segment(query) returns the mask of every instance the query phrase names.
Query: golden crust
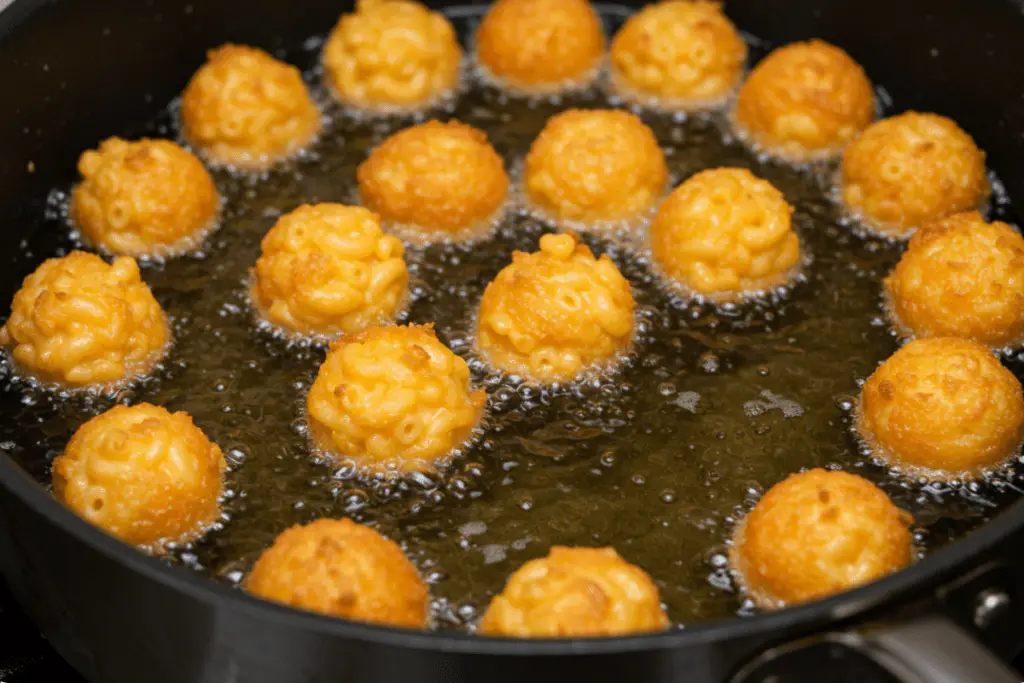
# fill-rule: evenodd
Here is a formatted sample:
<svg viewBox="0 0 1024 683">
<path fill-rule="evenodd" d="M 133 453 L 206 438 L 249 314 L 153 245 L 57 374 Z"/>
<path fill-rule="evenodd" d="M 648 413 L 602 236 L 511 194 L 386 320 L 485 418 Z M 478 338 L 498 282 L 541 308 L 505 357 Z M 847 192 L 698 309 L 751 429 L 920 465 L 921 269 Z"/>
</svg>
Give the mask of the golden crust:
<svg viewBox="0 0 1024 683">
<path fill-rule="evenodd" d="M 193 76 L 182 95 L 181 116 L 183 136 L 212 164 L 256 171 L 265 170 L 276 163 L 293 156 L 312 143 L 322 128 L 321 113 L 311 98 L 297 68 L 275 59 L 261 49 L 228 44 L 208 52 L 208 60 Z"/>
<path fill-rule="evenodd" d="M 110 266 L 97 255 L 76 251 L 64 257 L 47 260 L 26 278 L 14 298 L 9 319 L 0 331 L 0 344 L 10 348 L 14 360 L 22 371 L 42 381 L 73 388 L 87 386 L 106 387 L 147 373 L 165 355 L 171 337 L 166 316 L 141 277 L 138 265 L 132 257 L 117 257 Z"/>
<path fill-rule="evenodd" d="M 62 454 L 52 463 L 53 491 L 58 500 L 84 519 L 126 542 L 158 553 L 166 542 L 186 543 L 200 536 L 218 519 L 225 464 L 220 448 L 209 440 L 185 412 L 170 413 L 162 407 L 142 403 L 131 407 L 119 405 L 91 419 L 78 429 Z"/>
<path fill-rule="evenodd" d="M 986 223 L 978 212 L 960 213 L 926 225 L 916 232 L 897 266 L 885 281 L 890 313 L 898 329 L 905 334 L 920 337 L 953 336 L 972 340 L 994 348 L 1018 346 L 1024 341 L 1024 238 L 1005 222 Z"/>
<path fill-rule="evenodd" d="M 514 252 L 512 263 L 503 269 L 484 291 L 477 317 L 477 348 L 489 363 L 505 371 L 543 382 L 570 381 L 589 368 L 609 365 L 631 345 L 634 323 L 634 301 L 629 284 L 606 254 L 599 259 L 572 234 L 550 235 L 541 237 L 539 251 L 534 253 Z"/>
<path fill-rule="evenodd" d="M 748 595 L 762 608 L 773 609 L 815 600 L 871 582 L 910 565 L 913 560 L 913 544 L 909 526 L 913 520 L 910 514 L 897 507 L 881 489 L 861 477 L 843 472 L 814 469 L 790 477 L 772 487 L 737 528 L 733 541 L 730 562 L 735 575 Z"/>
<path fill-rule="evenodd" d="M 665 192 L 668 179 L 668 172 L 664 156 L 652 131 L 634 114 L 615 110 L 568 110 L 551 118 L 530 148 L 525 164 L 524 187 L 526 196 L 533 207 L 553 219 L 574 226 L 636 220 L 652 209 Z"/>
<path fill-rule="evenodd" d="M 336 457 L 351 457 L 374 470 L 393 466 L 402 471 L 423 470 L 466 444 L 482 417 L 487 395 L 481 390 L 472 390 L 468 365 L 437 339 L 431 326 L 372 327 L 360 333 L 341 337 L 332 346 L 308 395 L 307 406 L 310 434 L 315 446 L 322 451 Z"/>
<path fill-rule="evenodd" d="M 421 3 L 402 0 L 359 0 L 354 13 L 343 15 L 327 40 L 322 57 L 326 82 L 335 97 L 345 104 L 368 111 L 415 110 L 427 107 L 455 90 L 460 80 L 462 52 L 451 23 L 440 13 L 431 11 Z"/>
<path fill-rule="evenodd" d="M 262 241 L 262 252 L 253 269 L 252 300 L 264 319 L 292 333 L 324 339 L 361 331 L 369 326 L 393 320 L 406 301 L 408 276 L 401 242 L 395 237 L 383 234 L 376 216 L 364 208 L 324 203 L 303 206 L 281 217 Z"/>
<path fill-rule="evenodd" d="M 874 448 L 875 454 L 893 464 L 908 467 L 912 473 L 940 479 L 974 476 L 985 469 L 1000 465 L 1017 451 L 1024 436 L 1024 397 L 1020 383 L 986 347 L 971 341 L 947 337 L 914 340 L 895 353 L 874 372 L 863 386 L 858 414 L 858 428 L 865 441 Z"/>
<path fill-rule="evenodd" d="M 358 167 L 357 176 L 362 201 L 381 216 L 386 226 L 400 229 L 406 236 L 421 241 L 444 239 L 470 239 L 490 230 L 494 219 L 504 205 L 508 190 L 508 178 L 502 160 L 480 130 L 456 121 L 445 123 L 430 121 L 403 130 L 389 137 Z"/>
<path fill-rule="evenodd" d="M 246 587 L 253 595 L 301 609 L 357 621 L 379 623 L 397 627 L 422 628 L 426 626 L 428 599 L 427 587 L 399 546 L 372 529 L 345 519 L 321 519 L 305 526 L 294 526 L 283 532 L 261 556 L 248 576 Z"/>
<path fill-rule="evenodd" d="M 587 0 L 496 0 L 481 23 L 476 36 L 476 56 L 479 64 L 495 82 L 512 90 L 528 94 L 544 94 L 585 87 L 598 76 L 605 48 L 605 38 L 600 19 Z"/>
<path fill-rule="evenodd" d="M 133 142 L 114 137 L 103 141 L 97 150 L 86 150 L 79 159 L 78 168 L 83 180 L 73 189 L 70 205 L 71 218 L 85 239 L 104 250 L 120 255 L 162 257 L 176 255 L 194 249 L 216 225 L 221 201 L 212 179 L 198 158 L 175 143 L 166 140 L 144 139 Z"/>
<path fill-rule="evenodd" d="M 819 40 L 789 44 L 773 51 L 755 67 L 739 91 L 734 114 L 734 122 L 738 133 L 758 149 L 774 156 L 797 162 L 834 157 L 873 121 L 875 114 L 874 91 L 870 81 L 859 64 L 841 49 Z"/>
<path fill-rule="evenodd" d="M 661 607 L 658 588 L 642 569 L 624 561 L 613 548 L 573 548 L 556 546 L 551 549 L 547 557 L 527 562 L 510 577 L 502 593 L 492 600 L 479 626 L 479 632 L 486 635 L 525 638 L 578 637 L 611 636 L 665 630 L 670 622 Z"/>
<path fill-rule="evenodd" d="M 938 115 L 909 112 L 874 123 L 846 149 L 841 166 L 841 194 L 846 207 L 864 221 L 868 227 L 882 235 L 901 238 L 909 235 L 914 228 L 959 212 L 977 209 L 985 203 L 990 192 L 985 165 L 985 156 L 970 136 L 949 119 Z"/>
<path fill-rule="evenodd" d="M 610 51 L 611 77 L 614 90 L 626 100 L 670 110 L 700 110 L 720 106 L 736 87 L 742 75 L 747 53 L 747 46 L 718 3 L 705 0 L 666 0 L 647 6 L 630 18 L 615 36 Z"/>
<path fill-rule="evenodd" d="M 790 223 L 793 209 L 778 190 L 746 169 L 720 168 L 703 171 L 693 176 L 670 193 L 659 209 L 651 226 L 649 238 L 655 262 L 664 273 L 688 291 L 720 300 L 760 292 L 782 284 L 792 278 L 800 260 L 800 243 Z"/>
</svg>

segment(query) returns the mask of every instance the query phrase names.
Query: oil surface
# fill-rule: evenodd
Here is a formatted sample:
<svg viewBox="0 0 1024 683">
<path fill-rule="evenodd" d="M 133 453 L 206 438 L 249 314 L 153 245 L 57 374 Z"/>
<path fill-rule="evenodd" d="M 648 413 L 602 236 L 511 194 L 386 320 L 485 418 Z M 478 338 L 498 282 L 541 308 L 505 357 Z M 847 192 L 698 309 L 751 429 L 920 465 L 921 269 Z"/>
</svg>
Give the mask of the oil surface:
<svg viewBox="0 0 1024 683">
<path fill-rule="evenodd" d="M 642 312 L 640 340 L 634 360 L 613 378 L 548 394 L 490 373 L 472 358 L 469 322 L 484 287 L 510 259 L 513 249 L 534 250 L 545 228 L 521 213 L 511 212 L 494 238 L 469 248 L 435 247 L 408 252 L 416 294 L 407 319 L 435 323 L 440 338 L 471 361 L 475 381 L 488 390 L 491 416 L 481 442 L 433 478 L 358 480 L 350 467 L 336 468 L 312 459 L 303 434 L 303 398 L 325 353 L 317 348 L 292 348 L 255 327 L 245 299 L 245 279 L 275 218 L 305 202 L 354 201 L 356 168 L 372 147 L 411 120 L 358 121 L 332 111 L 334 122 L 309 156 L 259 179 L 216 175 L 226 201 L 224 224 L 200 254 L 144 268 L 144 277 L 174 321 L 176 344 L 159 374 L 116 398 L 123 403 L 146 401 L 189 412 L 231 462 L 223 527 L 167 558 L 218 580 L 236 584 L 277 534 L 289 526 L 324 516 L 350 516 L 399 541 L 431 585 L 436 628 L 466 629 L 512 571 L 554 544 L 610 545 L 654 576 L 673 621 L 683 624 L 752 610 L 733 590 L 723 553 L 734 522 L 764 490 L 794 471 L 815 466 L 845 468 L 874 480 L 917 518 L 917 541 L 925 553 L 963 536 L 1019 497 L 1016 473 L 965 486 L 924 486 L 895 478 L 863 456 L 849 428 L 851 407 L 862 380 L 898 347 L 881 314 L 880 280 L 898 259 L 900 246 L 856 236 L 828 199 L 827 174 L 763 163 L 729 139 L 716 119 L 643 114 L 664 148 L 675 184 L 705 167 L 744 166 L 776 185 L 796 209 L 794 223 L 804 248 L 813 258 L 804 280 L 778 301 L 719 309 L 675 300 L 660 289 L 639 253 L 596 238 L 586 238 L 596 253 L 609 252 L 629 279 Z M 82 422 L 111 406 L 115 399 L 75 396 L 57 399 L 5 376 L 0 384 L 0 446 L 46 485 L 51 462 Z M 517 166 L 548 117 L 569 106 L 606 107 L 609 101 L 595 91 L 552 103 L 507 99 L 495 90 L 473 86 L 442 118 L 456 118 L 485 130 L 511 169 Z M 60 192 L 15 266 L 27 273 L 41 260 L 75 247 L 60 213 Z M 132 134 L 175 136 L 171 113 Z M 301 64 L 315 64 L 318 40 L 285 57 Z M 1021 377 L 1024 357 L 1006 359 Z M 456 20 L 464 34 L 471 28 L 467 13 Z M 1004 202 L 991 212 L 1011 222 Z"/>
</svg>

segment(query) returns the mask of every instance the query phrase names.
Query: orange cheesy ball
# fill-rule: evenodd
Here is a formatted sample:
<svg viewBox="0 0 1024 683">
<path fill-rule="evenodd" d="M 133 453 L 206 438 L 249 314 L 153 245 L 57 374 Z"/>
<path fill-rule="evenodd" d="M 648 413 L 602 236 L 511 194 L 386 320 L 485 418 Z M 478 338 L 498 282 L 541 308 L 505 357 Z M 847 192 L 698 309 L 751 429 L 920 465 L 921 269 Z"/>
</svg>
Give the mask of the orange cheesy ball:
<svg viewBox="0 0 1024 683">
<path fill-rule="evenodd" d="M 510 577 L 502 593 L 492 600 L 479 626 L 479 632 L 486 635 L 522 638 L 554 638 L 611 636 L 665 630 L 670 624 L 661 606 L 658 589 L 646 572 L 622 559 L 613 548 L 577 548 L 556 546 L 551 549 L 547 557 L 527 562 Z"/>
<path fill-rule="evenodd" d="M 297 608 L 352 620 L 418 629 L 426 627 L 428 608 L 428 589 L 414 567 L 397 544 L 370 528 L 345 519 L 320 519 L 305 526 L 294 526 L 283 532 L 260 557 L 247 578 L 246 588 L 253 595 Z"/>
<path fill-rule="evenodd" d="M 251 298 L 263 319 L 290 334 L 318 339 L 331 339 L 343 333 L 359 332 L 369 326 L 393 320 L 408 298 L 408 275 L 401 242 L 395 237 L 383 234 L 376 216 L 365 208 L 326 203 L 311 206 L 305 205 L 281 217 L 262 240 L 262 253 L 252 271 Z"/>
<path fill-rule="evenodd" d="M 987 223 L 978 212 L 968 212 L 927 224 L 915 233 L 897 266 L 885 281 L 889 312 L 897 329 L 906 336 L 925 337 L 952 336 L 973 340 L 993 348 L 1017 347 L 1024 343 L 1024 238 L 1006 223 L 999 222 Z"/>
<path fill-rule="evenodd" d="M 479 352 L 494 367 L 544 383 L 572 380 L 588 369 L 609 367 L 631 344 L 634 325 L 634 301 L 629 284 L 606 253 L 599 259 L 572 234 L 550 235 L 541 237 L 539 251 L 534 253 L 513 252 L 513 260 L 486 288 L 478 310 L 476 339 Z"/>
<path fill-rule="evenodd" d="M 631 17 L 616 35 L 611 46 L 611 82 L 614 91 L 627 101 L 674 111 L 704 110 L 722 105 L 733 91 L 741 78 L 747 54 L 747 46 L 718 3 L 705 0 L 666 0 L 646 7 Z"/>
<path fill-rule="evenodd" d="M 209 440 L 185 412 L 171 413 L 162 407 L 142 403 L 131 407 L 119 405 L 91 419 L 79 428 L 52 467 L 53 491 L 58 500 L 87 521 L 124 541 L 158 553 L 165 543 L 187 543 L 201 536 L 218 518 L 225 462 L 220 448 Z"/>
<path fill-rule="evenodd" d="M 452 240 L 467 240 L 481 237 L 492 230 L 504 206 L 509 183 L 502 159 L 490 144 L 482 131 L 457 121 L 446 122 L 431 121 L 402 130 L 387 139 L 356 170 L 361 199 L 366 206 L 380 215 L 385 225 L 411 241 L 423 243 Z"/>
<path fill-rule="evenodd" d="M 975 144 L 972 138 L 951 120 L 938 115 L 909 112 L 873 124 L 847 148 L 842 160 L 840 182 L 841 195 L 845 206 L 871 229 L 884 236 L 904 238 L 921 225 L 956 213 L 980 208 L 987 200 L 990 190 L 985 167 L 985 155 Z"/>
<path fill-rule="evenodd" d="M 341 336 L 332 346 L 307 397 L 308 424 L 313 442 L 317 450 L 334 457 L 350 457 L 370 469 L 393 468 L 404 471 L 430 470 L 432 464 L 464 446 L 471 438 L 483 415 L 486 399 L 485 391 L 472 389 L 468 365 L 437 339 L 431 326 L 373 327 L 357 334 Z"/>
<path fill-rule="evenodd" d="M 761 608 L 774 609 L 815 600 L 871 582 L 910 565 L 914 556 L 912 536 L 909 527 L 913 520 L 910 514 L 897 507 L 882 490 L 864 478 L 843 472 L 813 469 L 789 477 L 769 490 L 737 528 L 731 549 L 730 564 L 737 581 L 750 598 Z"/>
<path fill-rule="evenodd" d="M 800 261 L 800 244 L 791 224 L 793 209 L 778 190 L 746 169 L 720 168 L 703 171 L 693 176 L 674 190 L 660 207 L 651 226 L 649 237 L 655 264 L 668 278 L 688 292 L 715 300 L 728 300 L 760 293 L 785 283 L 793 277 Z"/>
<path fill-rule="evenodd" d="M 326 41 L 322 57 L 326 85 L 340 102 L 358 109 L 376 112 L 422 110 L 452 94 L 459 85 L 462 53 L 452 25 L 442 14 L 430 10 L 422 4 L 405 0 L 358 0 L 355 13 L 344 14 Z"/>
<path fill-rule="evenodd" d="M 170 340 L 168 319 L 146 284 L 141 279 L 138 264 L 130 257 L 118 257 L 109 265 L 97 255 L 76 251 L 64 257 L 47 260 L 26 278 L 14 298 L 9 319 L 0 331 L 0 344 L 8 347 L 19 369 L 35 379 L 68 388 L 93 387 L 104 389 L 147 373 L 166 353 Z"/>
<path fill-rule="evenodd" d="M 644 217 L 661 198 L 666 189 L 668 174 L 665 158 L 651 129 L 632 113 L 613 110 L 568 110 L 551 118 L 531 147 L 525 162 L 524 189 L 526 197 L 532 208 L 551 220 L 574 227 L 633 222 Z"/>
<path fill-rule="evenodd" d="M 217 225 L 221 201 L 211 177 L 199 159 L 175 143 L 166 140 L 144 139 L 133 142 L 114 137 L 103 142 L 97 150 L 88 150 L 81 155 L 77 166 L 83 180 L 72 190 L 70 214 L 74 224 L 88 242 L 113 254 L 157 258 L 181 254 L 195 248 Z"/>
<path fill-rule="evenodd" d="M 605 47 L 605 38 L 600 18 L 587 0 L 498 0 L 490 7 L 477 32 L 475 42 L 477 64 L 485 79 L 510 91 L 522 94 L 547 94 L 583 88 L 591 84 L 599 74 L 602 65 Z"/>
<path fill-rule="evenodd" d="M 876 370 L 863 386 L 858 413 L 858 429 L 876 456 L 913 474 L 937 479 L 970 478 L 999 465 L 1018 452 L 1024 433 L 1024 397 L 1019 381 L 987 348 L 975 342 L 949 337 L 937 337 L 912 341 L 895 353 Z"/>
<path fill-rule="evenodd" d="M 875 99 L 873 87 L 860 65 L 841 49 L 818 39 L 784 46 L 773 51 L 755 67 L 739 91 L 733 118 L 737 133 L 757 150 L 782 159 L 797 162 L 820 160 L 836 156 L 875 118 Z"/>
<path fill-rule="evenodd" d="M 208 60 L 193 76 L 182 95 L 181 106 L 182 131 L 185 137 L 211 164 L 253 171 L 265 170 L 277 162 L 294 156 L 313 142 L 322 127 L 321 113 L 309 94 L 298 69 L 275 59 L 261 49 L 228 44 L 208 52 Z"/>
</svg>

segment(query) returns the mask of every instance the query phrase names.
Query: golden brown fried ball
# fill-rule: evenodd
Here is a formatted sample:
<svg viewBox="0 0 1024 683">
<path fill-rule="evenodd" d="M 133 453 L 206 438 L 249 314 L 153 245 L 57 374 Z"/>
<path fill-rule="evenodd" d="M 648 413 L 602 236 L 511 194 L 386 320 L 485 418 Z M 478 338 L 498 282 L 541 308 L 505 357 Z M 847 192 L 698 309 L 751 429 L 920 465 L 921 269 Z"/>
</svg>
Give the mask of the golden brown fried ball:
<svg viewBox="0 0 1024 683">
<path fill-rule="evenodd" d="M 985 156 L 970 136 L 949 119 L 938 115 L 909 112 L 873 123 L 846 149 L 841 166 L 841 191 L 844 204 L 871 229 L 885 236 L 901 238 L 909 235 L 914 228 L 959 212 L 977 209 L 985 203 L 990 192 L 985 165 Z"/>
<path fill-rule="evenodd" d="M 733 540 L 730 561 L 734 574 L 750 598 L 761 608 L 774 609 L 818 599 L 868 583 L 908 566 L 913 560 L 913 544 L 909 526 L 913 520 L 910 514 L 897 507 L 882 490 L 864 478 L 843 472 L 813 469 L 790 477 L 771 488 L 738 527 Z"/>
<path fill-rule="evenodd" d="M 968 212 L 927 224 L 915 233 L 896 268 L 885 281 L 889 310 L 897 328 L 906 336 L 926 337 L 953 336 L 972 340 L 994 348 L 1018 347 L 1024 340 L 1024 238 L 1006 223 L 999 222 L 987 223 L 978 212 Z"/>
<path fill-rule="evenodd" d="M 83 180 L 73 189 L 70 206 L 71 218 L 83 237 L 96 246 L 114 254 L 157 258 L 176 255 L 194 249 L 217 224 L 221 201 L 212 179 L 200 160 L 182 147 L 168 140 L 147 139 L 131 142 L 115 137 L 104 141 L 97 150 L 88 150 L 81 155 L 77 166 Z"/>
<path fill-rule="evenodd" d="M 452 239 L 471 239 L 489 232 L 504 205 L 508 190 L 508 179 L 502 160 L 480 130 L 456 121 L 445 123 L 431 121 L 399 131 L 383 142 L 356 171 L 361 200 L 372 210 L 379 214 L 387 227 L 397 230 L 410 240 L 424 242 Z"/>
<path fill-rule="evenodd" d="M 228 44 L 208 52 L 208 61 L 193 76 L 182 95 L 181 116 L 184 137 L 212 164 L 256 171 L 265 170 L 277 162 L 292 157 L 311 144 L 321 130 L 321 112 L 311 98 L 297 68 L 275 59 L 261 49 Z"/>
<path fill-rule="evenodd" d="M 53 490 L 56 497 L 79 516 L 124 541 L 158 553 L 167 542 L 186 543 L 200 537 L 218 518 L 225 462 L 220 448 L 209 440 L 186 412 L 171 413 L 163 407 L 142 403 L 131 407 L 119 405 L 91 419 L 78 429 L 62 454 L 52 463 Z"/>
<path fill-rule="evenodd" d="M 605 47 L 605 38 L 600 18 L 587 0 L 498 0 L 491 7 L 481 23 L 476 36 L 476 59 L 486 78 L 511 91 L 523 94 L 547 94 L 586 87 L 594 81 L 601 68 Z"/>
<path fill-rule="evenodd" d="M 658 210 L 651 227 L 649 238 L 655 263 L 672 280 L 690 292 L 716 300 L 727 300 L 764 291 L 782 284 L 792 278 L 800 260 L 800 244 L 791 224 L 792 208 L 778 190 L 746 169 L 720 168 L 703 171 L 693 176 L 674 190 Z"/>
<path fill-rule="evenodd" d="M 407 300 L 408 276 L 401 242 L 395 237 L 383 234 L 376 216 L 364 208 L 325 203 L 316 205 L 305 205 L 281 217 L 262 240 L 262 252 L 252 272 L 251 298 L 264 319 L 290 333 L 321 339 L 333 338 L 343 333 L 352 333 L 392 320 Z"/>
<path fill-rule="evenodd" d="M 612 88 L 625 100 L 668 110 L 704 110 L 722 105 L 740 81 L 746 58 L 747 46 L 718 3 L 704 0 L 666 0 L 646 7 L 631 17 L 616 35 L 610 48 Z"/>
<path fill-rule="evenodd" d="M 482 417 L 486 399 L 485 391 L 471 389 L 469 367 L 437 339 L 431 325 L 372 327 L 360 333 L 342 336 L 332 346 L 308 395 L 307 406 L 310 434 L 315 446 L 321 451 L 337 457 L 350 457 L 373 469 L 392 467 L 405 471 L 429 469 L 433 463 L 466 444 Z"/>
<path fill-rule="evenodd" d="M 399 546 L 372 529 L 345 519 L 321 519 L 305 526 L 294 526 L 282 533 L 261 556 L 248 576 L 246 588 L 254 595 L 298 608 L 353 620 L 419 629 L 426 626 L 428 599 L 427 587 Z"/>
<path fill-rule="evenodd" d="M 90 386 L 104 388 L 146 373 L 165 355 L 170 341 L 170 331 L 166 316 L 141 277 L 138 265 L 131 257 L 118 257 L 110 265 L 94 254 L 76 251 L 64 257 L 47 260 L 25 279 L 12 304 L 10 317 L 0 332 L 0 344 L 9 347 L 20 370 L 41 381 L 72 388 Z"/>
<path fill-rule="evenodd" d="M 649 576 L 641 569 L 623 560 L 613 548 L 576 548 L 555 546 L 546 557 L 527 562 L 510 577 L 502 593 L 492 600 L 479 626 L 480 634 L 524 638 L 581 637 L 608 636 L 664 630 L 670 623 L 661 607 L 658 589 Z"/>
<path fill-rule="evenodd" d="M 336 98 L 344 104 L 360 109 L 379 112 L 417 110 L 430 106 L 454 92 L 460 81 L 462 52 L 451 23 L 441 14 L 430 10 L 420 3 L 403 0 L 358 0 L 355 13 L 343 15 L 327 40 L 322 57 L 327 85 Z"/>
<path fill-rule="evenodd" d="M 652 209 L 665 192 L 668 176 L 665 158 L 652 131 L 636 116 L 628 112 L 611 110 L 568 110 L 551 118 L 530 148 L 525 164 L 524 185 L 526 196 L 532 207 L 552 219 L 572 226 L 635 221 Z"/>
<path fill-rule="evenodd" d="M 942 479 L 974 476 L 988 468 L 998 466 L 1018 451 L 1024 432 L 1024 397 L 1020 383 L 987 348 L 975 342 L 947 336 L 912 341 L 895 353 L 874 372 L 863 386 L 858 414 L 858 427 L 862 436 L 879 457 L 912 473 Z"/>
</svg>

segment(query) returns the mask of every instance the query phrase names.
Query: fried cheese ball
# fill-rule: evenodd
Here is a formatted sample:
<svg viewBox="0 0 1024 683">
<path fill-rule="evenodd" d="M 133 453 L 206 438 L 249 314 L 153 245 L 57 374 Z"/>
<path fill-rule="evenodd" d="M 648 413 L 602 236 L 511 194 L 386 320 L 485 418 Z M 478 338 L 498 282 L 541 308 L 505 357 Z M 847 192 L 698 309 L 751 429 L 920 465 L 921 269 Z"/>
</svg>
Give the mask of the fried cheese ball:
<svg viewBox="0 0 1024 683">
<path fill-rule="evenodd" d="M 872 85 L 861 66 L 840 48 L 819 40 L 789 44 L 773 51 L 753 69 L 738 93 L 733 119 L 737 133 L 756 149 L 776 157 L 795 162 L 813 161 L 837 156 L 875 118 L 875 97 Z"/>
<path fill-rule="evenodd" d="M 524 187 L 526 197 L 533 209 L 560 223 L 576 226 L 636 221 L 652 209 L 667 189 L 668 174 L 665 158 L 651 129 L 632 113 L 614 110 L 568 110 L 551 118 L 531 147 L 525 162 Z"/>
<path fill-rule="evenodd" d="M 140 275 L 139 267 L 132 257 L 118 257 L 109 265 L 97 255 L 75 250 L 67 256 L 47 260 L 26 278 L 14 298 L 9 319 L 0 331 L 0 344 L 8 347 L 18 368 L 38 380 L 68 388 L 91 387 L 106 388 L 147 373 L 163 358 L 169 346 L 170 332 L 167 318 Z"/>
<path fill-rule="evenodd" d="M 881 120 L 868 127 L 846 150 L 842 159 L 840 184 L 842 199 L 848 210 L 856 215 L 872 230 L 884 236 L 904 238 L 920 225 L 960 212 L 978 209 L 987 201 L 990 191 L 985 165 L 985 155 L 975 144 L 972 138 L 950 119 L 934 114 L 908 113 Z"/>
<path fill-rule="evenodd" d="M 334 457 L 351 457 L 360 464 L 376 470 L 393 467 L 402 471 L 430 470 L 432 464 L 468 443 L 482 418 L 486 400 L 485 392 L 471 388 L 469 369 L 465 361 L 453 353 L 436 338 L 432 326 L 372 327 L 357 334 L 341 336 L 332 346 L 308 395 L 307 406 L 310 435 L 317 449 Z"/>
<path fill-rule="evenodd" d="M 634 325 L 634 301 L 629 284 L 606 253 L 599 259 L 572 234 L 548 235 L 541 237 L 539 251 L 533 253 L 513 252 L 513 260 L 486 288 L 478 310 L 476 339 L 479 352 L 494 367 L 544 383 L 572 380 L 588 369 L 611 365 L 631 345 Z"/>
<path fill-rule="evenodd" d="M 938 337 L 912 341 L 895 353 L 876 370 L 863 386 L 858 413 L 858 430 L 877 456 L 914 474 L 936 479 L 971 478 L 987 469 L 998 466 L 1018 452 L 1024 433 L 1024 397 L 1019 381 L 987 348 L 975 342 L 951 337 Z"/>
<path fill-rule="evenodd" d="M 209 440 L 186 412 L 169 413 L 164 407 L 141 403 L 133 406 L 118 405 L 91 419 L 79 428 L 52 467 L 53 489 L 56 498 L 85 520 L 126 542 L 158 553 L 166 543 L 187 543 L 201 536 L 219 517 L 225 462 L 220 448 Z"/>
<path fill-rule="evenodd" d="M 747 53 L 747 46 L 718 3 L 705 0 L 665 0 L 646 7 L 629 18 L 612 42 L 610 53 L 612 86 L 614 91 L 627 101 L 675 111 L 704 110 L 722 105 L 737 86 L 742 75 Z"/>
<path fill-rule="evenodd" d="M 252 271 L 251 299 L 263 319 L 293 335 L 324 339 L 334 338 L 343 333 L 355 333 L 374 325 L 393 320 L 408 298 L 408 275 L 401 242 L 395 237 L 383 234 L 376 216 L 364 208 L 325 203 L 303 206 L 281 217 L 262 240 L 262 253 Z"/>
<path fill-rule="evenodd" d="M 599 74 L 605 50 L 605 38 L 600 18 L 587 0 L 498 0 L 490 8 L 480 25 L 475 40 L 477 62 L 486 79 L 513 92 L 530 95 L 555 93 L 566 90 L 581 89 L 591 84 Z"/>
<path fill-rule="evenodd" d="M 193 75 L 182 96 L 181 105 L 182 132 L 186 139 L 213 165 L 229 166 L 248 171 L 262 171 L 281 161 L 294 156 L 313 142 L 322 127 L 321 113 L 309 94 L 298 69 L 274 58 L 257 48 L 227 44 L 209 52 L 207 62 Z"/>
<path fill-rule="evenodd" d="M 380 215 L 385 225 L 411 241 L 420 242 L 475 239 L 490 232 L 505 203 L 509 183 L 502 159 L 490 144 L 482 131 L 457 121 L 446 122 L 431 121 L 399 131 L 384 141 L 356 170 L 361 199 L 366 206 Z"/>
<path fill-rule="evenodd" d="M 370 528 L 345 519 L 320 519 L 304 526 L 296 525 L 281 533 L 260 557 L 247 578 L 246 588 L 253 595 L 297 608 L 352 620 L 418 629 L 427 626 L 428 590 L 415 568 L 397 544 Z"/>
<path fill-rule="evenodd" d="M 788 477 L 771 488 L 736 529 L 729 561 L 734 575 L 750 598 L 761 608 L 774 609 L 815 600 L 871 582 L 910 565 L 913 561 L 912 516 L 896 506 L 882 490 L 864 478 L 844 472 L 814 469 Z"/>
<path fill-rule="evenodd" d="M 800 244 L 791 224 L 793 209 L 778 190 L 746 169 L 734 168 L 718 168 L 700 172 L 676 188 L 661 205 L 652 223 L 649 238 L 655 263 L 666 276 L 687 291 L 714 300 L 728 300 L 763 292 L 791 280 L 800 262 Z"/>
<path fill-rule="evenodd" d="M 73 223 L 88 242 L 113 254 L 157 258 L 177 255 L 194 249 L 217 225 L 221 200 L 212 179 L 200 160 L 190 152 L 169 140 L 147 139 L 128 141 L 114 137 L 103 141 L 97 150 L 86 150 L 79 159 L 78 168 L 83 180 L 72 190 L 70 213 Z"/>
<path fill-rule="evenodd" d="M 885 281 L 888 309 L 895 325 L 905 336 L 926 337 L 952 336 L 972 340 L 993 348 L 1020 346 L 1024 340 L 1024 238 L 1006 223 L 999 222 L 987 223 L 978 212 L 967 212 L 927 224 L 915 233 L 897 266 Z"/>
<path fill-rule="evenodd" d="M 627 562 L 612 548 L 556 547 L 552 547 L 547 557 L 527 562 L 510 577 L 502 593 L 493 598 L 479 626 L 479 632 L 486 635 L 522 638 L 549 638 L 611 636 L 665 630 L 670 622 L 661 607 L 658 589 L 649 576 L 641 569 Z"/>
<path fill-rule="evenodd" d="M 420 3 L 403 0 L 358 0 L 355 13 L 344 14 L 326 41 L 322 57 L 326 83 L 334 96 L 344 104 L 363 110 L 378 112 L 419 110 L 427 107 L 452 94 L 459 85 L 462 53 L 452 25 L 442 14 L 430 10 Z"/>
</svg>

